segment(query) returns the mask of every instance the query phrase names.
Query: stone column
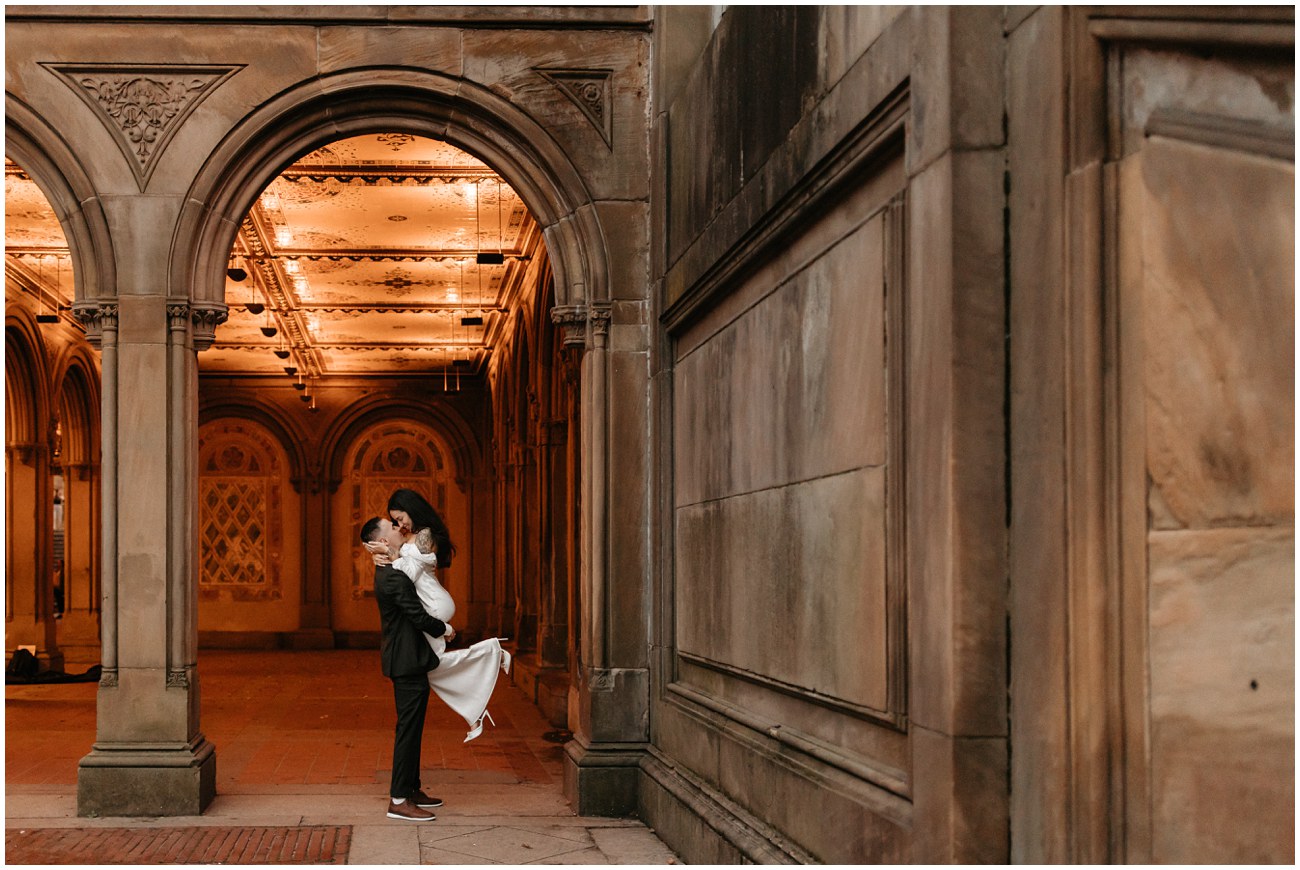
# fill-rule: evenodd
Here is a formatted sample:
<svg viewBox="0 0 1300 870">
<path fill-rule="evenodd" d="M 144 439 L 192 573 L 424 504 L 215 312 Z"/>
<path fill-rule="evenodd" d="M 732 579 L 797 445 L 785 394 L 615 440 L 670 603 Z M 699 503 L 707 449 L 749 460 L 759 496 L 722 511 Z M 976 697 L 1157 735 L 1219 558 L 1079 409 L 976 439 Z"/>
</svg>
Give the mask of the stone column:
<svg viewBox="0 0 1300 870">
<path fill-rule="evenodd" d="M 565 793 L 580 815 L 627 815 L 636 809 L 640 766 L 649 738 L 647 583 L 645 568 L 646 491 L 645 424 L 648 413 L 645 350 L 634 343 L 625 347 L 610 339 L 614 308 L 609 304 L 593 304 L 587 308 L 587 342 L 582 364 L 581 616 L 583 621 L 576 684 L 576 714 L 570 719 L 575 738 L 566 746 Z M 623 334 L 641 335 L 637 323 Z"/>
<path fill-rule="evenodd" d="M 141 294 L 121 297 L 116 307 L 79 303 L 79 313 L 103 351 L 104 577 L 103 677 L 98 690 L 96 743 L 79 764 L 78 815 L 197 815 L 215 796 L 215 749 L 199 730 L 199 687 L 196 667 L 197 633 L 197 362 L 195 351 L 210 345 L 216 325 L 225 318 L 225 306 Z"/>
<path fill-rule="evenodd" d="M 302 582 L 300 605 L 299 628 L 289 637 L 293 649 L 329 649 L 334 647 L 334 635 L 330 623 L 330 564 L 328 547 L 321 546 L 321 542 L 332 540 L 330 501 L 342 481 L 329 478 L 324 465 L 314 464 L 304 476 L 292 478 L 291 485 L 300 498 L 300 551 Z"/>
</svg>

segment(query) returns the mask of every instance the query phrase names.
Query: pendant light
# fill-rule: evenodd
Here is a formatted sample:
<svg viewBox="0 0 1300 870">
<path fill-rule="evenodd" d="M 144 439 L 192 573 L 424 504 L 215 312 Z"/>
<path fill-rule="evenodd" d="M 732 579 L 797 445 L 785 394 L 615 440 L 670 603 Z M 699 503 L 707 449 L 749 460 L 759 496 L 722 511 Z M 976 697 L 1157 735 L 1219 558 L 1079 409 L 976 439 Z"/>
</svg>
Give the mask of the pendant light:
<svg viewBox="0 0 1300 870">
<path fill-rule="evenodd" d="M 481 240 L 479 214 L 479 204 L 482 197 L 476 196 L 475 208 L 476 212 L 476 263 L 480 265 L 498 265 L 504 262 L 503 253 L 499 251 L 495 253 L 481 251 Z M 498 181 L 498 209 L 500 209 L 499 180 Z M 476 181 L 476 187 L 480 183 Z"/>
<path fill-rule="evenodd" d="M 262 334 L 268 338 L 276 335 L 278 331 L 272 322 L 272 314 L 268 309 L 267 314 L 267 322 L 265 326 L 261 327 Z"/>
<path fill-rule="evenodd" d="M 40 259 L 40 279 L 37 286 L 38 310 L 36 317 L 37 323 L 57 323 L 59 319 L 57 312 L 45 313 L 43 304 L 45 295 L 44 282 L 44 255 Z M 56 282 L 61 278 L 61 258 L 56 256 Z M 55 299 L 59 298 L 56 292 Z"/>
</svg>

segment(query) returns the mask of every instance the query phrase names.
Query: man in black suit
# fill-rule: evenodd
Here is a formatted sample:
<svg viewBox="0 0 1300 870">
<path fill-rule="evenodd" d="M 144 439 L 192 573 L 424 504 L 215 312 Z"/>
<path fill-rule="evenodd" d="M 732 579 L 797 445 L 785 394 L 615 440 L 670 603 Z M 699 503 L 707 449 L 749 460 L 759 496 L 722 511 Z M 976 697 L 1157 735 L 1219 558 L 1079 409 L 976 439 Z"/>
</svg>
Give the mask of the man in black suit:
<svg viewBox="0 0 1300 870">
<path fill-rule="evenodd" d="M 411 580 L 403 572 L 388 565 L 376 565 L 374 589 L 381 617 L 381 660 L 383 674 L 392 679 L 397 717 L 394 745 L 388 819 L 432 822 L 436 817 L 429 809 L 441 805 L 443 801 L 428 796 L 421 790 L 419 778 L 422 734 L 430 691 L 427 673 L 438 666 L 438 659 L 422 633 L 441 638 L 446 632 L 445 624 L 427 613 L 421 604 Z M 362 544 L 381 541 L 387 544 L 390 558 L 396 558 L 402 542 L 401 534 L 388 519 L 376 517 L 366 522 L 360 533 Z"/>
</svg>

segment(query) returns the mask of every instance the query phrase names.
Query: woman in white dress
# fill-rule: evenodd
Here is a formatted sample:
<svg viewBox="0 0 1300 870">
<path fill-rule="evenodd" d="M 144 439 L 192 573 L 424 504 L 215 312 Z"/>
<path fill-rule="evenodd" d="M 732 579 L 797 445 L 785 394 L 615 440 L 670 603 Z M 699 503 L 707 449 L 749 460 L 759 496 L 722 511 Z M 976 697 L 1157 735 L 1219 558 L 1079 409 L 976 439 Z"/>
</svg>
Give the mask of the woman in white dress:
<svg viewBox="0 0 1300 870">
<path fill-rule="evenodd" d="M 499 671 L 509 672 L 511 657 L 501 646 L 498 638 L 489 638 L 464 649 L 447 651 L 445 644 L 456 636 L 450 622 L 455 613 L 455 601 L 437 579 L 435 569 L 440 565 L 448 566 L 455 551 L 444 523 L 423 497 L 408 489 L 398 489 L 390 499 L 388 506 L 391 519 L 407 538 L 393 565 L 411 578 L 426 612 L 447 624 L 447 633 L 440 639 L 425 635 L 439 660 L 438 667 L 427 673 L 431 688 L 448 706 L 465 719 L 470 729 L 465 739 L 466 743 L 481 734 L 484 718 L 493 722 L 486 708 L 496 684 Z"/>
</svg>

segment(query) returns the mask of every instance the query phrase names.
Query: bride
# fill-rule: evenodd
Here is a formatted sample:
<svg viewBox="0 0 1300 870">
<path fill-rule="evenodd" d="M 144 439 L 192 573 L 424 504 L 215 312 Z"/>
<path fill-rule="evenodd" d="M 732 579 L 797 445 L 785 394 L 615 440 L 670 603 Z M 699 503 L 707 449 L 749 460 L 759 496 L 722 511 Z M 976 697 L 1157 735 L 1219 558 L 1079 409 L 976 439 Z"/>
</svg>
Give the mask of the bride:
<svg viewBox="0 0 1300 870">
<path fill-rule="evenodd" d="M 511 657 L 496 638 L 489 638 L 464 649 L 446 651 L 446 644 L 456 636 L 450 622 L 455 612 L 455 601 L 437 579 L 435 568 L 449 567 L 455 550 L 446 527 L 437 513 L 422 496 L 410 489 L 399 489 L 394 492 L 387 505 L 390 517 L 405 539 L 397 559 L 390 563 L 411 578 L 426 612 L 448 625 L 444 637 L 425 636 L 439 660 L 438 666 L 427 673 L 431 688 L 450 708 L 465 719 L 470 728 L 465 743 L 481 735 L 484 718 L 495 724 L 486 709 L 500 671 L 509 672 Z M 388 554 L 371 549 L 375 564 L 387 564 Z"/>
</svg>

